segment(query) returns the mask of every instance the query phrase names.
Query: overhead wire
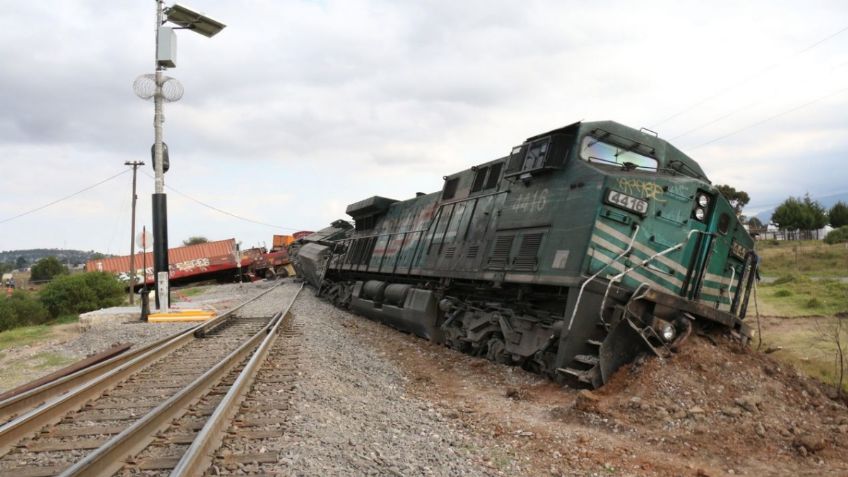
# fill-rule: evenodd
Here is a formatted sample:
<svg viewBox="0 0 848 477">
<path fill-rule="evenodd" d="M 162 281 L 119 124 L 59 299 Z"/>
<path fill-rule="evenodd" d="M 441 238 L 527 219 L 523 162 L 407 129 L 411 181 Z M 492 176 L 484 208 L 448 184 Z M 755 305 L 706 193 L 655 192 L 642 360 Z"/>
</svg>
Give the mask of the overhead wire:
<svg viewBox="0 0 848 477">
<path fill-rule="evenodd" d="M 726 113 L 721 116 L 707 122 L 701 124 L 673 137 L 668 140 L 673 141 L 680 138 L 721 121 L 740 112 L 750 108 L 762 102 L 762 100 L 757 100 L 746 105 Z"/>
<path fill-rule="evenodd" d="M 170 190 L 202 206 L 231 217 L 244 221 L 277 229 L 289 230 L 296 231 L 301 229 L 291 228 L 259 221 L 244 217 L 222 209 L 204 202 L 176 189 L 171 186 L 166 184 L 165 187 Z M 154 178 L 148 173 L 143 171 L 143 174 L 151 178 Z"/>
<path fill-rule="evenodd" d="M 669 139 L 669 141 L 673 141 L 724 120 L 738 113 L 746 110 L 752 107 L 762 103 L 765 99 L 760 99 L 751 102 L 745 105 L 735 109 L 711 120 L 689 129 Z M 848 60 L 836 66 L 831 68 L 830 73 L 832 73 L 837 70 L 848 64 Z"/>
<path fill-rule="evenodd" d="M 848 91 L 848 87 L 828 93 L 825 95 L 789 109 L 780 112 L 766 118 L 747 125 L 695 146 L 686 149 L 693 150 L 733 136 L 739 133 L 786 115 L 797 111 L 829 98 L 843 93 Z"/>
<path fill-rule="evenodd" d="M 39 211 L 64 201 L 96 187 L 129 172 L 129 168 L 122 171 L 85 188 L 63 197 L 55 200 L 46 204 L 24 212 L 17 215 L 0 220 L 0 225 L 16 219 Z"/>
<path fill-rule="evenodd" d="M 650 129 L 654 129 L 663 124 L 684 114 L 689 112 L 714 99 L 745 84 L 780 65 L 786 61 L 809 51 L 843 33 L 848 31 L 848 25 L 837 31 L 781 59 L 774 63 L 752 73 L 738 81 L 729 85 L 673 114 L 650 126 Z"/>
<path fill-rule="evenodd" d="M 112 247 L 119 230 L 124 223 L 124 218 L 130 213 L 128 213 L 131 206 L 131 198 L 124 197 L 121 201 L 116 214 L 114 223 L 112 227 L 112 231 L 107 245 L 106 252 L 109 255 L 112 251 Z"/>
</svg>

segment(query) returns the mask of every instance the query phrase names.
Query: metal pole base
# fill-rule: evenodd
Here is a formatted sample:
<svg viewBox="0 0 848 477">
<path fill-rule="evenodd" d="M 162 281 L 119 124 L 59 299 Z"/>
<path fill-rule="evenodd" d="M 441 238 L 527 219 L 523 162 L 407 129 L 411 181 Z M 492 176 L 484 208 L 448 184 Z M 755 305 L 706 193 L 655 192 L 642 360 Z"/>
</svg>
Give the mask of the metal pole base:
<svg viewBox="0 0 848 477">
<path fill-rule="evenodd" d="M 152 195 L 153 227 L 153 236 L 154 276 L 156 283 L 154 288 L 157 292 L 156 299 L 156 307 L 161 311 L 159 290 L 164 290 L 167 297 L 165 304 L 169 303 L 170 293 L 169 283 L 166 277 L 164 281 L 164 289 L 160 283 L 160 272 L 165 272 L 165 278 L 169 270 L 167 227 L 167 197 L 165 193 L 155 193 Z"/>
</svg>

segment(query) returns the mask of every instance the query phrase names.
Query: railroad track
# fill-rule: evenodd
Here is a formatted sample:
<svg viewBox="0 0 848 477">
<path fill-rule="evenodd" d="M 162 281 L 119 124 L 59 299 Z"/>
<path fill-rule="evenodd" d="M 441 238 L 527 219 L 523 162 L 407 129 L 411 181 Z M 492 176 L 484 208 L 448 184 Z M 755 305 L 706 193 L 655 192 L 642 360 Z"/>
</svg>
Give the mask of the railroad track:
<svg viewBox="0 0 848 477">
<path fill-rule="evenodd" d="M 251 379 L 245 373 L 254 373 L 267 355 L 302 285 L 286 282 L 249 301 L 274 300 L 279 304 L 277 313 L 252 314 L 250 303 L 246 303 L 237 310 L 172 337 L 131 357 L 64 392 L 48 399 L 46 403 L 21 414 L 0 427 L 0 476 L 35 477 L 57 475 L 109 475 L 121 470 L 121 475 L 167 473 L 178 464 L 195 439 L 204 435 L 206 421 L 222 413 L 218 409 L 233 399 L 234 389 Z"/>
<path fill-rule="evenodd" d="M 279 336 L 269 345 L 266 358 L 257 357 L 254 370 L 244 373 L 241 385 L 231 390 L 226 401 L 222 403 L 213 419 L 208 420 L 198 437 L 184 455 L 172 475 L 185 476 L 215 475 L 219 476 L 249 473 L 256 475 L 275 475 L 279 468 L 279 452 L 287 444 L 283 442 L 284 432 L 290 418 L 289 407 L 294 388 L 292 383 L 297 373 L 301 331 L 301 326 L 292 322 L 294 318 L 289 315 L 281 322 Z"/>
<path fill-rule="evenodd" d="M 111 372 L 119 368 L 141 356 L 154 352 L 163 353 L 169 352 L 195 338 L 199 338 L 225 322 L 242 308 L 260 299 L 275 288 L 271 287 L 248 300 L 210 321 L 184 331 L 178 332 L 149 344 L 136 348 L 93 366 L 87 367 L 74 373 L 39 386 L 0 401 L 0 425 L 4 425 L 15 418 L 33 409 L 43 405 L 93 379 Z M 144 359 L 149 362 L 149 357 Z"/>
</svg>

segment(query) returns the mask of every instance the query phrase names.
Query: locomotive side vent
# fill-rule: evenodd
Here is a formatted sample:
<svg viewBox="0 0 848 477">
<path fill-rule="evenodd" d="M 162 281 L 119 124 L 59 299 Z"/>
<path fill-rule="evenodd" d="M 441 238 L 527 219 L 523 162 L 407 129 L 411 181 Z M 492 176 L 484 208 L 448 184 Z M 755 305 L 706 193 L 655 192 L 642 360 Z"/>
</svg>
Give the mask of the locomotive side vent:
<svg viewBox="0 0 848 477">
<path fill-rule="evenodd" d="M 513 261 L 513 269 L 517 271 L 535 271 L 538 261 L 537 257 L 544 233 L 538 232 L 524 235 L 517 255 Z"/>
<path fill-rule="evenodd" d="M 455 254 L 456 248 L 456 246 L 448 246 L 450 247 L 446 247 L 443 256 L 446 258 L 453 258 Z"/>
<path fill-rule="evenodd" d="M 477 256 L 479 252 L 480 246 L 475 244 L 476 245 L 470 245 L 467 249 L 466 254 L 466 258 L 472 259 L 477 257 Z"/>
<path fill-rule="evenodd" d="M 509 261 L 509 257 L 514 239 L 514 235 L 503 235 L 496 238 L 496 242 L 488 262 L 488 268 L 505 268 Z"/>
</svg>

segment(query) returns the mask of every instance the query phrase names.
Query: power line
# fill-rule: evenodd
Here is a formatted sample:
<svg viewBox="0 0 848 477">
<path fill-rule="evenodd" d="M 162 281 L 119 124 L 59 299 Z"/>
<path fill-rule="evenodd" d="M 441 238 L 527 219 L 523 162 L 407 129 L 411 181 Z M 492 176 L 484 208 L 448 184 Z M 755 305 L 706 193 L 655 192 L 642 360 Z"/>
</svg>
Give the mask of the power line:
<svg viewBox="0 0 848 477">
<path fill-rule="evenodd" d="M 280 229 L 296 231 L 301 229 L 296 229 L 267 223 L 243 217 L 238 215 L 208 204 L 178 190 L 171 186 L 166 184 L 165 187 L 174 192 L 198 204 L 225 215 L 244 221 L 277 229 Z M 143 172 L 147 177 L 154 178 L 149 173 Z"/>
<path fill-rule="evenodd" d="M 764 119 L 735 130 L 723 135 L 688 149 L 693 150 L 727 138 L 749 129 L 763 124 L 779 117 L 798 111 L 828 98 L 848 91 L 848 88 L 843 88 L 805 103 L 784 111 L 778 113 Z"/>
<path fill-rule="evenodd" d="M 775 68 L 787 60 L 803 54 L 828 41 L 848 30 L 848 25 L 835 32 L 795 52 L 772 64 L 767 66 L 716 92 L 650 126 L 652 130 L 667 122 L 693 110 L 698 107 L 736 88 L 769 71 Z"/>
<path fill-rule="evenodd" d="M 17 215 L 1 220 L 0 219 L 0 224 L 2 224 L 13 220 L 33 213 L 39 211 L 83 193 L 124 174 L 130 171 L 128 170 L 124 170 L 103 180 L 85 188 L 44 205 L 27 211 Z"/>
<path fill-rule="evenodd" d="M 762 102 L 761 100 L 757 100 L 746 105 L 731 111 L 723 115 L 712 120 L 690 129 L 669 139 L 668 141 L 673 141 L 682 137 L 690 134 L 711 125 L 721 121 L 740 112 L 750 108 Z"/>
<path fill-rule="evenodd" d="M 667 140 L 673 141 L 709 126 L 710 126 L 738 113 L 746 110 L 763 102 L 763 100 L 761 99 L 749 103 L 724 114 L 714 119 L 687 130 Z M 848 61 L 846 61 L 830 69 L 830 73 L 835 71 L 848 64 Z"/>
</svg>

